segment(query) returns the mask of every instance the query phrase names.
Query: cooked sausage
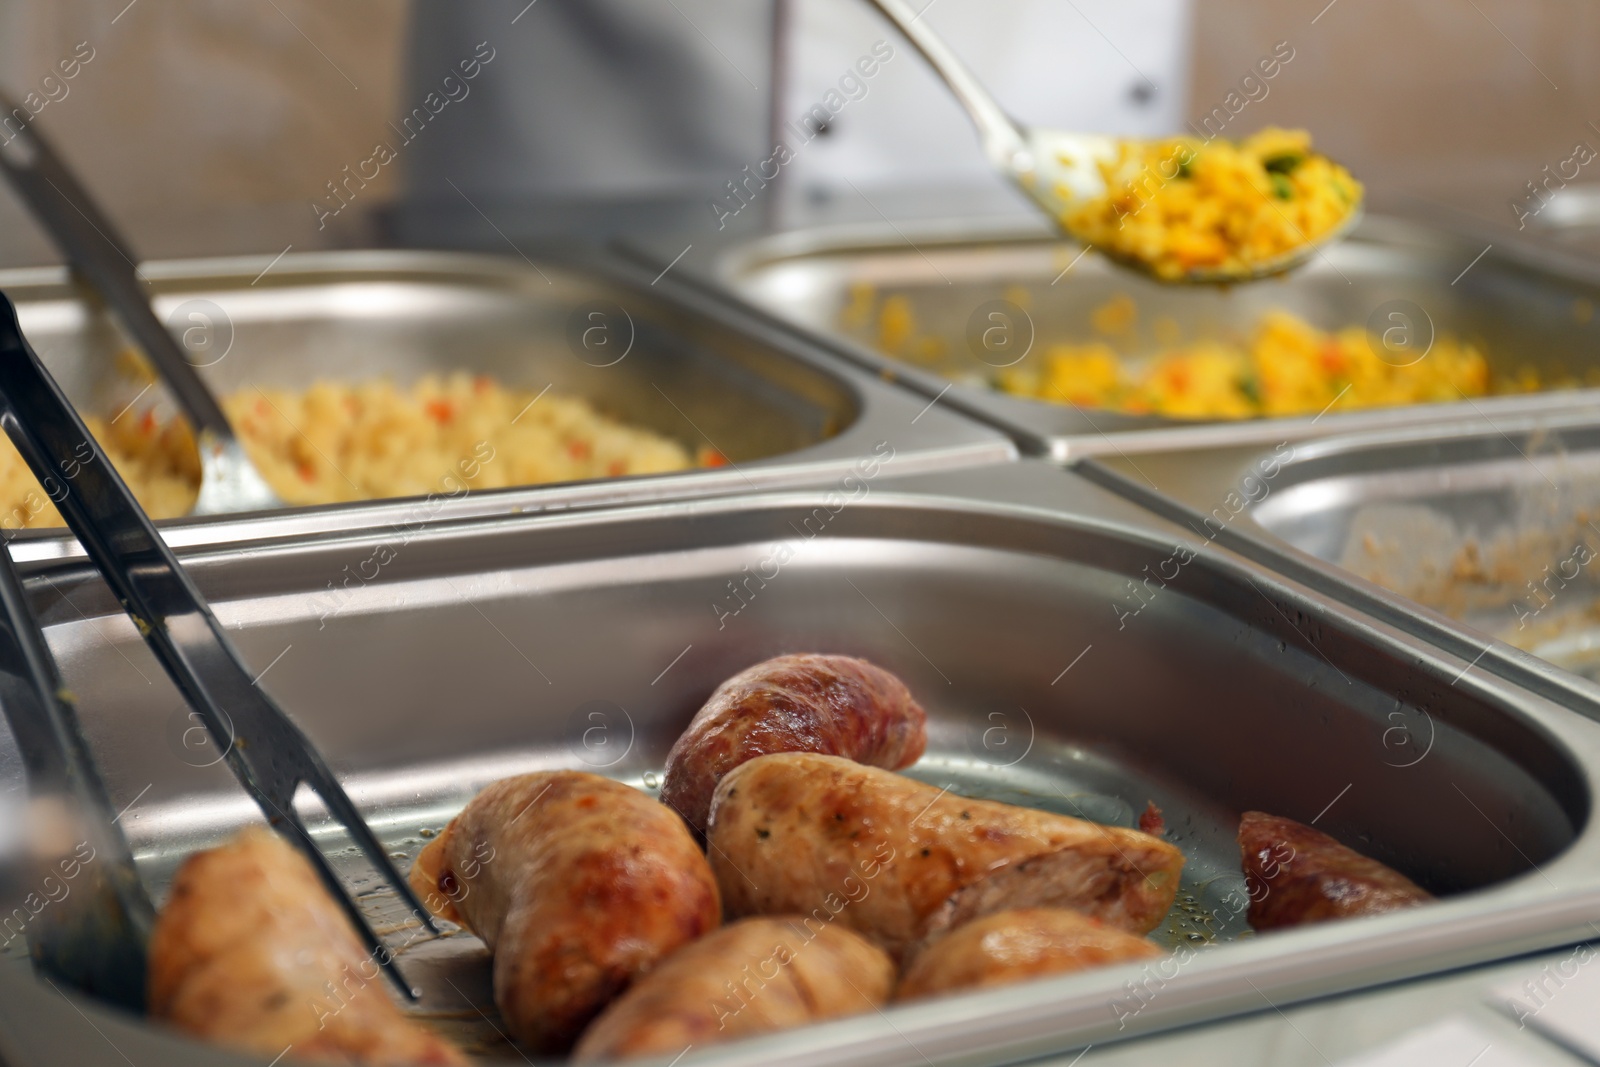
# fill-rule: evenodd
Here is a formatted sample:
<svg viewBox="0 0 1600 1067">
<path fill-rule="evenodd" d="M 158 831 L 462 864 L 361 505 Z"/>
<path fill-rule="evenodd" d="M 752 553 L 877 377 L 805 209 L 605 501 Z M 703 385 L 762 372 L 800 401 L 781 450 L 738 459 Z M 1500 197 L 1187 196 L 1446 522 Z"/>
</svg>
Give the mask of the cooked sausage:
<svg viewBox="0 0 1600 1067">
<path fill-rule="evenodd" d="M 1038 810 L 960 797 L 891 772 L 826 755 L 791 753 L 757 757 L 728 774 L 717 790 L 708 833 L 709 854 L 730 916 L 782 913 L 827 915 L 877 941 L 898 960 L 921 932 L 930 915 L 959 890 L 1007 866 L 1050 853 L 1063 855 L 1048 867 L 1048 876 L 1082 888 L 1057 894 L 1056 903 L 1073 905 L 1112 925 L 1143 934 L 1167 913 L 1176 895 L 1183 856 L 1173 845 L 1137 831 L 1101 825 Z"/>
<path fill-rule="evenodd" d="M 899 678 L 865 661 L 845 656 L 803 654 L 782 656 L 760 663 L 723 682 L 699 711 L 667 757 L 660 797 L 703 834 L 713 794 L 722 776 L 752 757 L 779 752 L 813 752 L 841 756 L 869 765 L 893 769 L 909 766 L 922 756 L 926 743 L 926 715 Z"/>
<path fill-rule="evenodd" d="M 827 922 L 797 915 L 744 920 L 728 925 L 676 953 L 607 1008 L 582 1036 L 574 1052 L 575 1060 L 586 1061 L 660 1054 L 674 1057 L 685 1050 L 873 1010 L 886 1002 L 895 980 L 894 966 L 883 951 L 853 932 Z"/>
<path fill-rule="evenodd" d="M 1057 908 L 1030 908 L 995 912 L 952 930 L 916 955 L 905 972 L 895 998 L 906 1000 L 1004 984 L 1162 955 L 1159 948 L 1142 937 L 1110 927 L 1077 911 Z"/>
<path fill-rule="evenodd" d="M 442 917 L 461 923 L 482 938 L 492 953 L 494 998 L 513 1036 L 534 1051 L 564 1051 L 587 1024 L 615 996 L 664 957 L 720 924 L 717 884 L 695 839 L 678 816 L 637 789 L 593 774 L 555 770 L 498 781 L 482 791 L 419 856 L 409 877 L 419 896 Z"/>
<path fill-rule="evenodd" d="M 465 1058 L 447 1041 L 406 1017 L 388 996 L 378 961 L 370 955 L 309 862 L 274 832 L 258 827 L 241 832 L 220 847 L 193 854 L 180 866 L 150 939 L 148 955 L 148 1003 L 150 1014 L 190 1033 L 269 1058 L 289 1053 L 292 1059 L 371 1065 L 466 1064 Z"/>
<path fill-rule="evenodd" d="M 1248 919 L 1257 931 L 1391 911 L 1430 901 L 1432 896 L 1398 872 L 1347 847 L 1320 831 L 1286 818 L 1253 811 L 1243 814 L 1238 837 L 1250 901 Z"/>
<path fill-rule="evenodd" d="M 1005 865 L 959 889 L 925 918 L 921 931 L 924 943 L 980 917 L 997 912 L 1026 908 L 1063 908 L 1081 910 L 1090 902 L 1117 891 L 1125 875 L 1118 867 L 1086 863 L 1077 845 Z"/>
</svg>

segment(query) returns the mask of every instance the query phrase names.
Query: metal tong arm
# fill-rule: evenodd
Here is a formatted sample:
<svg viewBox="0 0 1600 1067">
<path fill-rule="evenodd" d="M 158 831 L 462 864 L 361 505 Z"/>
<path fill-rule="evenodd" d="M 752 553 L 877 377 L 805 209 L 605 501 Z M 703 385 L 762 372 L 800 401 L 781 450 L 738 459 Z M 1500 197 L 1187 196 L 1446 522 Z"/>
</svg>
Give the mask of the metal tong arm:
<svg viewBox="0 0 1600 1067">
<path fill-rule="evenodd" d="M 373 866 L 430 931 L 436 926 L 308 739 L 253 680 L 247 668 L 203 598 L 22 335 L 11 302 L 0 295 L 0 423 L 191 707 L 199 716 L 233 772 L 272 824 L 309 858 L 372 952 L 407 996 L 416 996 L 312 839 L 294 809 L 295 792 L 302 783 L 315 791 Z"/>
<path fill-rule="evenodd" d="M 866 0 L 890 21 L 927 61 L 946 83 L 978 129 L 986 153 L 992 162 L 1010 172 L 1018 167 L 1016 156 L 1027 149 L 1025 133 L 999 104 L 982 83 L 939 35 L 921 21 L 921 14 L 912 10 L 904 0 Z"/>
<path fill-rule="evenodd" d="M 33 818 L 65 817 L 65 836 L 28 849 L 47 873 L 39 876 L 42 886 L 64 878 L 73 884 L 68 893 L 42 909 L 25 930 L 33 960 L 40 970 L 137 1012 L 145 1009 L 146 943 L 155 917 L 102 779 L 96 768 L 52 656 L 30 608 L 8 549 L 0 548 L 0 704 L 26 767 Z"/>
<path fill-rule="evenodd" d="M 236 436 L 220 404 L 202 381 L 169 331 L 155 315 L 129 246 L 32 123 L 0 143 L 0 169 L 59 245 L 72 267 L 100 294 L 137 345 L 148 356 L 198 436 L 208 433 L 223 442 L 233 442 Z M 20 109 L 0 92 L 0 113 L 10 115 Z M 0 129 L 0 138 L 11 134 L 10 129 Z"/>
</svg>

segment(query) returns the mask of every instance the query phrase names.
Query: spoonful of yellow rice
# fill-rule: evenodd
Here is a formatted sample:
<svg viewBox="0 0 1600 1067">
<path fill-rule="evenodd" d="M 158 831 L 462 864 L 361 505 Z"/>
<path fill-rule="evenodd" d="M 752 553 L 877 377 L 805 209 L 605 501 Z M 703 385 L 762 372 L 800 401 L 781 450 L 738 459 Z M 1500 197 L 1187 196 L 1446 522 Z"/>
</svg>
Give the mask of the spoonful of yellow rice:
<svg viewBox="0 0 1600 1067">
<path fill-rule="evenodd" d="M 1300 264 L 1324 244 L 1343 235 L 1359 219 L 1363 189 L 1344 167 L 1313 151 L 1308 132 L 1267 128 L 1238 143 L 1186 137 L 1160 141 L 1118 143 L 1115 156 L 1098 163 L 1107 189 L 1103 195 L 1068 204 L 1059 221 L 1069 233 L 1119 261 L 1136 265 L 1166 282 L 1226 282 L 1279 273 Z"/>
</svg>

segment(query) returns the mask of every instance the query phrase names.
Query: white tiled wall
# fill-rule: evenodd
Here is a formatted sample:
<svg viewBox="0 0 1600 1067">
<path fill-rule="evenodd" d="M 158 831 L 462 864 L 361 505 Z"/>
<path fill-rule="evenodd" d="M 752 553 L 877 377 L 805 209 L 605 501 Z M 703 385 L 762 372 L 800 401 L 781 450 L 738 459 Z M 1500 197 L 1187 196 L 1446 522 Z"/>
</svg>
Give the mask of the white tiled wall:
<svg viewBox="0 0 1600 1067">
<path fill-rule="evenodd" d="M 916 0 L 926 20 L 954 48 L 1008 111 L 1025 123 L 1056 128 L 1154 135 L 1175 130 L 1185 115 L 1189 70 L 1189 0 L 940 0 Z M 791 196 L 814 197 L 828 187 L 852 196 L 851 182 L 869 199 L 887 188 L 955 186 L 981 191 L 1002 189 L 982 155 L 970 121 L 921 58 L 862 0 L 792 0 L 792 63 L 784 93 L 784 114 L 793 120 L 818 103 L 877 41 L 891 45 L 894 55 L 867 84 L 867 94 L 846 104 L 827 135 L 803 145 L 788 181 Z"/>
</svg>

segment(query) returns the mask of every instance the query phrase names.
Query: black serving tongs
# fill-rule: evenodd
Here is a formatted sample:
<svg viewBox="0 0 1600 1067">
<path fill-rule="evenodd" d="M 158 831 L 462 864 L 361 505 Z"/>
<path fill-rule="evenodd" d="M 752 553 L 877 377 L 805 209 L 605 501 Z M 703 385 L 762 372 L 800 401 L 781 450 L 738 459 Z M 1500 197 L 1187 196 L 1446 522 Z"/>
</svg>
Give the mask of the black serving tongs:
<svg viewBox="0 0 1600 1067">
<path fill-rule="evenodd" d="M 432 933 L 439 930 L 309 740 L 257 684 L 207 604 L 23 336 L 12 303 L 0 293 L 0 424 L 206 729 L 246 791 L 256 800 L 270 824 L 307 855 L 362 937 L 367 948 L 409 999 L 417 996 L 305 828 L 292 803 L 301 783 L 315 792 L 373 866 Z"/>
<path fill-rule="evenodd" d="M 53 657 L 32 614 L 8 550 L 0 548 L 0 706 L 19 749 L 29 783 L 29 810 L 23 874 L 30 893 L 6 920 L 26 915 L 19 933 L 26 936 L 35 965 L 44 973 L 131 1009 L 143 1010 L 146 972 L 145 947 L 154 914 L 113 808 L 80 730 L 70 694 L 64 689 Z"/>
</svg>

